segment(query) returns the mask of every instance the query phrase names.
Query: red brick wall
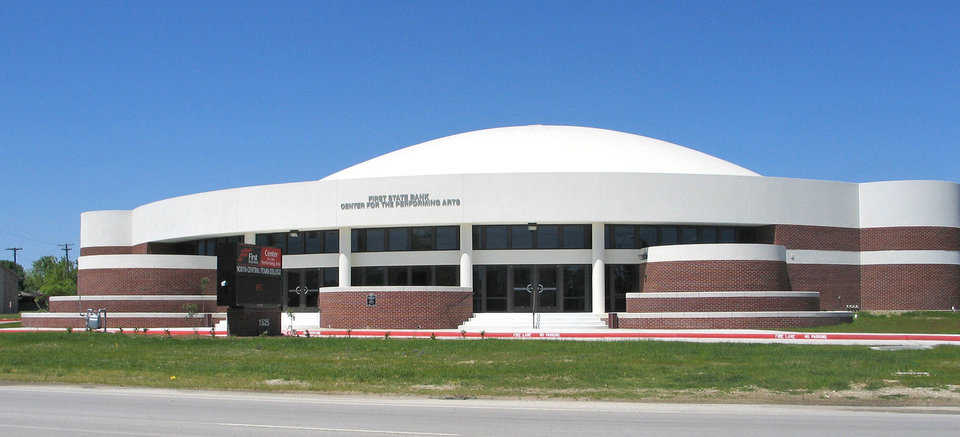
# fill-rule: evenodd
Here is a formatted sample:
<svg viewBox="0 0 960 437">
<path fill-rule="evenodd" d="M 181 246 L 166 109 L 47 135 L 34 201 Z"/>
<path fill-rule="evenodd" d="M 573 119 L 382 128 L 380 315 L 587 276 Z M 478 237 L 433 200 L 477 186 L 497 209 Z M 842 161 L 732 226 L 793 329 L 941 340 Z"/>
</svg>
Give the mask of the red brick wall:
<svg viewBox="0 0 960 437">
<path fill-rule="evenodd" d="M 631 298 L 627 297 L 627 312 L 731 312 L 754 311 L 818 311 L 820 306 L 818 297 L 710 297 L 688 298 Z"/>
<path fill-rule="evenodd" d="M 108 313 L 107 322 L 107 328 L 167 328 L 190 327 L 210 327 L 205 317 L 198 317 L 187 319 L 183 317 L 140 317 L 134 318 L 112 317 Z M 39 318 L 23 318 L 24 327 L 77 328 L 85 328 L 85 322 L 81 316 L 75 317 Z M 215 324 L 224 318 L 212 317 L 211 322 Z"/>
<path fill-rule="evenodd" d="M 619 327 L 629 329 L 786 329 L 839 324 L 852 321 L 846 318 L 826 317 L 802 317 L 752 318 L 744 317 L 742 318 L 619 318 Z"/>
<path fill-rule="evenodd" d="M 788 249 L 825 250 L 859 251 L 860 243 L 860 234 L 858 229 L 854 228 L 829 227 L 821 226 L 782 225 L 774 225 L 774 244 L 784 246 Z"/>
<path fill-rule="evenodd" d="M 106 255 L 125 254 L 131 254 L 131 246 L 100 246 L 98 247 L 82 247 L 80 250 L 80 256 Z"/>
<path fill-rule="evenodd" d="M 154 300 L 88 300 L 84 301 L 50 301 L 50 312 L 84 312 L 88 309 L 106 308 L 108 312 L 186 312 L 185 305 L 193 304 L 197 306 L 196 312 L 225 312 L 227 307 L 218 307 L 215 301 L 203 300 L 176 300 L 172 301 L 166 300 L 162 301 Z"/>
<path fill-rule="evenodd" d="M 919 264 L 917 265 L 866 265 L 861 267 L 861 282 L 862 308 L 868 310 L 918 310 L 922 309 L 947 310 L 954 306 L 960 307 L 960 265 L 935 265 Z"/>
<path fill-rule="evenodd" d="M 396 292 L 352 291 L 348 292 L 337 292 L 319 293 L 319 304 L 322 327 L 353 329 L 370 328 L 395 329 L 454 329 L 472 316 L 472 291 L 458 292 L 410 291 Z M 367 306 L 367 296 L 370 292 L 376 295 L 376 306 Z"/>
<path fill-rule="evenodd" d="M 749 261 L 711 260 L 709 261 L 676 261 L 647 263 L 645 279 L 643 285 L 643 292 L 703 291 L 791 291 L 785 263 L 780 261 Z"/>
<path fill-rule="evenodd" d="M 876 250 L 960 250 L 960 228 L 936 227 L 888 227 L 886 228 L 869 228 L 861 230 L 861 250 L 867 251 Z"/>
<path fill-rule="evenodd" d="M 845 310 L 847 305 L 861 305 L 860 292 L 860 268 L 856 265 L 795 264 L 787 265 L 791 286 L 798 291 L 820 291 L 820 310 Z"/>
<path fill-rule="evenodd" d="M 117 295 L 134 294 L 149 295 L 216 294 L 215 283 L 216 279 L 216 270 L 196 269 L 83 269 L 78 272 L 78 294 L 83 295 Z M 207 288 L 201 291 L 201 278 L 208 278 Z"/>
</svg>

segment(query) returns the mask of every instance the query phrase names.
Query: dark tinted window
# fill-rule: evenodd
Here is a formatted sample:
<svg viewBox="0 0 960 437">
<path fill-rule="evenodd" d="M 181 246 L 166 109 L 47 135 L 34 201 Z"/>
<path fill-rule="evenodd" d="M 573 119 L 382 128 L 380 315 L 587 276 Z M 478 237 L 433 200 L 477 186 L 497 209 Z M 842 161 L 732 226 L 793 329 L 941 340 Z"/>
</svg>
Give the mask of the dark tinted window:
<svg viewBox="0 0 960 437">
<path fill-rule="evenodd" d="M 405 251 L 410 250 L 410 243 L 408 239 L 408 228 L 388 228 L 389 240 L 389 249 L 392 251 Z"/>
<path fill-rule="evenodd" d="M 730 227 L 721 227 L 719 230 L 719 235 L 718 242 L 723 243 L 734 243 L 736 240 L 736 233 L 734 228 Z"/>
<path fill-rule="evenodd" d="M 408 267 L 402 266 L 404 267 L 388 267 L 387 273 L 388 275 L 387 285 L 403 285 L 401 286 L 409 285 L 409 271 Z"/>
<path fill-rule="evenodd" d="M 698 235 L 697 228 L 693 227 L 682 227 L 680 230 L 679 242 L 683 244 L 690 243 L 696 243 L 698 240 Z"/>
<path fill-rule="evenodd" d="M 590 244 L 589 240 L 590 236 L 587 225 L 563 225 L 563 248 L 574 249 L 590 248 Z"/>
<path fill-rule="evenodd" d="M 459 226 L 444 226 L 436 228 L 436 250 L 459 250 Z"/>
<path fill-rule="evenodd" d="M 533 247 L 533 231 L 528 230 L 527 225 L 516 225 L 511 227 L 511 248 L 516 249 L 529 249 Z"/>
<path fill-rule="evenodd" d="M 311 290 L 320 288 L 320 270 L 316 269 L 310 269 L 305 272 L 305 286 Z"/>
<path fill-rule="evenodd" d="M 339 253 L 339 231 L 335 230 L 329 230 L 324 232 L 324 242 L 323 253 Z"/>
<path fill-rule="evenodd" d="M 660 234 L 661 238 L 660 245 L 672 245 L 678 243 L 678 232 L 676 227 L 672 226 L 666 226 L 661 227 Z"/>
<path fill-rule="evenodd" d="M 322 276 L 322 287 L 334 287 L 338 286 L 339 281 L 338 274 L 338 268 L 321 268 Z"/>
<path fill-rule="evenodd" d="M 366 244 L 365 251 L 373 252 L 384 251 L 385 249 L 385 231 L 382 229 L 366 229 Z"/>
<path fill-rule="evenodd" d="M 411 269 L 411 285 L 420 286 L 430 285 L 431 281 L 431 268 L 428 266 L 412 266 Z"/>
<path fill-rule="evenodd" d="M 636 247 L 635 234 L 635 227 L 631 225 L 615 225 L 613 228 L 613 241 L 614 243 L 613 248 L 620 249 L 631 249 Z"/>
<path fill-rule="evenodd" d="M 459 266 L 436 266 L 435 275 L 436 277 L 435 282 L 437 286 L 459 286 Z"/>
<path fill-rule="evenodd" d="M 560 248 L 560 227 L 556 225 L 540 225 L 536 231 L 537 247 L 541 249 L 551 249 Z"/>
<path fill-rule="evenodd" d="M 351 229 L 351 241 L 352 251 L 361 252 L 366 251 L 365 240 L 365 230 L 359 229 Z"/>
<path fill-rule="evenodd" d="M 304 234 L 305 244 L 305 251 L 303 252 L 310 254 L 323 253 L 323 231 L 309 231 Z"/>
<path fill-rule="evenodd" d="M 638 248 L 643 248 L 651 246 L 656 246 L 658 243 L 658 231 L 656 227 L 652 226 L 639 226 L 637 229 L 637 239 L 639 244 Z"/>
<path fill-rule="evenodd" d="M 364 286 L 380 286 L 384 285 L 385 277 L 385 267 L 364 267 Z"/>
<path fill-rule="evenodd" d="M 418 227 L 416 228 L 412 228 L 411 233 L 411 239 L 410 246 L 411 250 L 432 250 L 434 247 L 434 227 Z"/>
<path fill-rule="evenodd" d="M 507 242 L 507 226 L 487 226 L 485 229 L 485 242 L 484 249 L 505 249 L 508 247 Z"/>
<path fill-rule="evenodd" d="M 305 233 L 297 233 L 294 235 L 288 235 L 287 240 L 287 248 L 284 254 L 300 254 L 304 253 L 304 241 Z"/>
<path fill-rule="evenodd" d="M 702 227 L 700 230 L 700 242 L 705 243 L 717 243 L 717 231 L 715 227 Z"/>
</svg>

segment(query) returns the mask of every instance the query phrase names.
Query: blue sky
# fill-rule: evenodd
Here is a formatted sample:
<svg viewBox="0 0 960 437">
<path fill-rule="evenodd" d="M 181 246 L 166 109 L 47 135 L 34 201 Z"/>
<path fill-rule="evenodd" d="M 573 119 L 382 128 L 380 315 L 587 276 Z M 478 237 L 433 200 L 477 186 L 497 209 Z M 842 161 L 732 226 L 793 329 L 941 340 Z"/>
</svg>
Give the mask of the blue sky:
<svg viewBox="0 0 960 437">
<path fill-rule="evenodd" d="M 159 2 L 78 2 L 8 1 L 0 9 L 0 171 L 5 187 L 0 207 L 0 248 L 23 247 L 18 259 L 27 266 L 42 255 L 60 255 L 56 243 L 79 243 L 79 215 L 85 210 L 128 209 L 160 199 L 228 187 L 311 180 L 400 147 L 468 130 L 533 123 L 584 125 L 624 131 L 667 140 L 713 154 L 766 175 L 852 181 L 935 179 L 958 181 L 960 150 L 960 2 L 558 2 L 439 2 Z"/>
</svg>

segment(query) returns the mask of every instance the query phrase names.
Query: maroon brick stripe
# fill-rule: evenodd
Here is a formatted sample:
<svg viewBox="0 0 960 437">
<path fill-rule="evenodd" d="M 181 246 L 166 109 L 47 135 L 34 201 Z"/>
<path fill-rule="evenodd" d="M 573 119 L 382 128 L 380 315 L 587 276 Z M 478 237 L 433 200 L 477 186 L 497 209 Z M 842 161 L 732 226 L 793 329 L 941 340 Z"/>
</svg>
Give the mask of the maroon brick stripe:
<svg viewBox="0 0 960 437">
<path fill-rule="evenodd" d="M 884 228 L 866 228 L 861 230 L 861 250 L 867 251 L 880 250 L 960 250 L 960 228 L 940 227 L 886 227 Z"/>
<path fill-rule="evenodd" d="M 780 261 L 754 261 L 711 260 L 707 261 L 675 261 L 646 263 L 646 276 L 643 282 L 643 292 L 702 291 L 791 291 L 785 263 Z"/>
<path fill-rule="evenodd" d="M 351 292 L 337 292 L 319 293 L 319 305 L 323 327 L 355 329 L 369 328 L 390 329 L 454 329 L 472 316 L 472 291 L 458 292 L 415 291 L 391 292 L 349 291 Z M 373 293 L 376 297 L 376 306 L 367 306 L 367 295 Z"/>
<path fill-rule="evenodd" d="M 216 270 L 198 269 L 169 269 L 136 268 L 132 269 L 83 269 L 78 272 L 78 295 L 153 295 L 216 294 L 215 282 L 216 278 Z M 201 289 L 202 278 L 207 278 L 206 288 Z"/>
</svg>

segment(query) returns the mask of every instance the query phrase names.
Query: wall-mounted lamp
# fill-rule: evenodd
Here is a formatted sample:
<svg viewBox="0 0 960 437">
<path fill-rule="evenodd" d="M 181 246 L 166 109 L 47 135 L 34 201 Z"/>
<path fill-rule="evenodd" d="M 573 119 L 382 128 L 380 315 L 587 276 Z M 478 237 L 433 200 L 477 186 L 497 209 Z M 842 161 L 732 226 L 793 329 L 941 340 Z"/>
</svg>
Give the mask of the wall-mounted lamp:
<svg viewBox="0 0 960 437">
<path fill-rule="evenodd" d="M 288 237 L 293 238 L 297 238 L 299 237 L 300 231 L 298 230 L 290 230 L 288 233 Z"/>
<path fill-rule="evenodd" d="M 537 229 L 537 223 L 533 222 L 531 222 L 527 224 L 527 227 L 529 231 L 536 231 Z"/>
</svg>

